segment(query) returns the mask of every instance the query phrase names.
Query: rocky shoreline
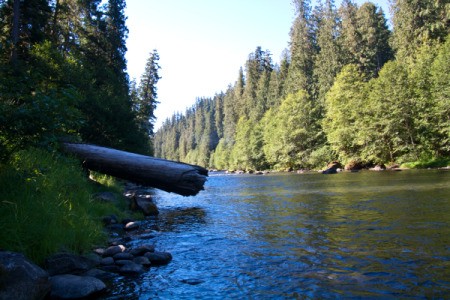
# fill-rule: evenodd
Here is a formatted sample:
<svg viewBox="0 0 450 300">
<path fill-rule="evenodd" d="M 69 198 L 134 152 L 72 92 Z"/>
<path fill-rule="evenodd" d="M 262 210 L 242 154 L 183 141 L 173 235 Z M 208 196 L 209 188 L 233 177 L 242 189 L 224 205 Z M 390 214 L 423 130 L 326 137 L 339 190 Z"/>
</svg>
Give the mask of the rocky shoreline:
<svg viewBox="0 0 450 300">
<path fill-rule="evenodd" d="M 122 276 L 137 276 L 149 270 L 149 268 L 168 264 L 172 259 L 172 255 L 167 252 L 156 251 L 154 244 L 145 242 L 155 237 L 153 229 L 144 228 L 145 222 L 126 219 L 119 222 L 117 216 L 111 215 L 103 218 L 104 225 L 110 236 L 108 246 L 95 248 L 92 252 L 85 255 L 76 255 L 71 253 L 61 252 L 48 257 L 42 267 L 35 264 L 29 260 L 21 253 L 0 250 L 0 300 L 19 299 L 91 299 L 108 293 L 114 280 Z M 158 211 L 149 194 L 140 190 L 138 186 L 127 184 L 125 195 L 130 204 L 130 208 L 141 211 L 146 216 L 158 215 Z M 100 201 L 119 201 L 113 193 L 106 192 L 95 196 Z M 135 245 L 134 240 L 139 240 L 143 244 Z"/>
</svg>

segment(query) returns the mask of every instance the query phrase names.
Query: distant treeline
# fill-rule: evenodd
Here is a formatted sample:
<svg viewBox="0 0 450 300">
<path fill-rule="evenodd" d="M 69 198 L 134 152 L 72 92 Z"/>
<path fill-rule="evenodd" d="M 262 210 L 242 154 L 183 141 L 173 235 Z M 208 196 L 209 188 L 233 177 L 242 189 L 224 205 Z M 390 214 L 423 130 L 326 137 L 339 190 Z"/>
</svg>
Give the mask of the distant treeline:
<svg viewBox="0 0 450 300">
<path fill-rule="evenodd" d="M 150 140 L 153 133 L 154 111 L 156 104 L 156 84 L 158 80 L 159 58 L 157 51 L 150 52 L 145 71 L 138 85 L 129 79 L 126 69 L 126 40 L 128 33 L 124 12 L 126 0 L 110 0 L 106 1 L 94 0 L 56 0 L 1 0 L 0 8 L 0 160 L 6 161 L 11 154 L 29 146 L 52 147 L 60 140 L 68 139 L 92 143 L 145 153 L 151 153 L 152 149 Z"/>
<path fill-rule="evenodd" d="M 269 51 L 258 47 L 249 56 L 235 83 L 211 98 L 202 98 L 182 115 L 178 113 L 167 119 L 154 136 L 155 155 L 161 157 L 219 169 L 289 169 L 323 167 L 327 162 L 338 160 L 342 163 L 367 165 L 385 163 L 398 163 L 450 156 L 450 3 L 446 1 L 422 0 L 392 0 L 392 31 L 388 27 L 386 18 L 381 8 L 370 2 L 358 6 L 352 0 L 343 0 L 340 7 L 336 8 L 332 0 L 320 1 L 318 6 L 311 10 L 310 0 L 295 0 L 296 16 L 290 31 L 290 44 L 279 64 L 273 62 Z"/>
</svg>

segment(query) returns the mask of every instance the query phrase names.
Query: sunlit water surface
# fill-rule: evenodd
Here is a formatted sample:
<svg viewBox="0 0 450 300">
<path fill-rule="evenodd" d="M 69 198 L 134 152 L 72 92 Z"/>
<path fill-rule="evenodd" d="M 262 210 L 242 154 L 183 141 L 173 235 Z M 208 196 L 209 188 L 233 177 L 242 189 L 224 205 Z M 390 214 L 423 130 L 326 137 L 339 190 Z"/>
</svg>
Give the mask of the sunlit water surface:
<svg viewBox="0 0 450 300">
<path fill-rule="evenodd" d="M 130 246 L 145 243 L 155 243 L 158 250 L 171 252 L 174 258 L 168 266 L 154 267 L 139 277 L 118 280 L 108 299 L 299 299 L 312 298 L 317 299 L 354 298 L 359 299 L 450 298 L 450 171 L 424 170 L 422 171 L 341 173 L 333 175 L 311 174 L 236 175 L 210 174 L 205 191 L 194 197 L 184 197 L 158 191 L 155 197 L 160 210 L 159 218 L 147 221 L 149 228 L 159 228 L 155 238 L 148 240 L 136 240 Z"/>
</svg>

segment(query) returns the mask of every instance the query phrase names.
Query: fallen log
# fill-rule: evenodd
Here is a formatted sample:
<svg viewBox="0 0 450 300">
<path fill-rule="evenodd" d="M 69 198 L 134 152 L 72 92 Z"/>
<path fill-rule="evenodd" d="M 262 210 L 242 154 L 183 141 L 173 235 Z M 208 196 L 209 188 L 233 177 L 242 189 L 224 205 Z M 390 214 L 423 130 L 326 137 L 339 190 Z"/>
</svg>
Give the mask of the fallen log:
<svg viewBox="0 0 450 300">
<path fill-rule="evenodd" d="M 83 167 L 95 171 L 140 184 L 147 186 L 154 187 L 169 192 L 173 192 L 185 196 L 190 196 L 195 195 L 200 191 L 204 189 L 204 184 L 207 179 L 208 171 L 201 167 L 178 162 L 161 159 L 99 146 L 86 144 L 64 143 L 63 148 L 66 152 L 71 153 L 83 160 Z"/>
</svg>

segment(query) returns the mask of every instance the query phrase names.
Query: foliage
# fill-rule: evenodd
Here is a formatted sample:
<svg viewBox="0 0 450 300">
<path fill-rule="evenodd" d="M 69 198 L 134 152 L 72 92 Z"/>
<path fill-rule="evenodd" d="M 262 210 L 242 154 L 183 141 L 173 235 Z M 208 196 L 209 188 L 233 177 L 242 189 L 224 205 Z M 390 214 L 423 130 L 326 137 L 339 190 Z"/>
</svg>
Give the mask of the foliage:
<svg viewBox="0 0 450 300">
<path fill-rule="evenodd" d="M 133 112 L 125 58 L 126 48 L 125 42 L 128 32 L 125 23 L 126 18 L 124 14 L 125 0 L 109 0 L 102 6 L 99 1 L 47 1 L 43 0 L 15 1 L 9 0 L 0 3 L 0 88 L 0 159 L 4 161 L 14 152 L 31 145 L 54 147 L 58 140 L 67 138 L 144 153 L 151 152 L 148 135 L 137 127 L 139 117 Z M 150 118 L 149 125 L 155 120 Z"/>
<path fill-rule="evenodd" d="M 327 94 L 325 102 L 326 112 L 323 122 L 323 128 L 332 150 L 336 152 L 339 159 L 345 162 L 356 159 L 359 155 L 362 145 L 359 140 L 359 136 L 365 136 L 359 133 L 362 128 L 360 121 L 361 110 L 364 105 L 364 100 L 367 99 L 364 94 L 364 90 L 365 80 L 363 75 L 361 74 L 357 65 L 352 64 L 344 67 L 337 77 L 333 86 Z"/>
<path fill-rule="evenodd" d="M 418 168 L 422 169 L 427 168 L 446 168 L 450 167 L 450 158 L 446 157 L 448 158 L 437 158 L 431 159 L 412 162 L 402 164 L 400 167 L 403 168 Z"/>
<path fill-rule="evenodd" d="M 133 102 L 133 108 L 136 113 L 136 118 L 139 128 L 144 131 L 148 136 L 154 136 L 153 125 L 156 119 L 154 113 L 157 103 L 157 89 L 156 85 L 160 78 L 161 78 L 158 73 L 160 68 L 158 61 L 159 61 L 159 55 L 157 50 L 152 50 L 146 64 L 144 73 L 142 74 L 139 86 L 135 92 L 134 90 L 135 96 L 132 98 Z"/>
<path fill-rule="evenodd" d="M 103 231 L 101 221 L 102 216 L 113 213 L 124 215 L 115 205 L 104 203 L 94 200 L 93 195 L 100 189 L 88 182 L 78 162 L 58 154 L 33 148 L 15 153 L 9 164 L 0 165 L 0 200 L 0 248 L 12 251 L 20 251 L 35 262 L 42 263 L 45 257 L 58 251 L 64 250 L 76 253 L 81 253 L 90 250 L 92 246 L 101 242 L 106 238 Z"/>
<path fill-rule="evenodd" d="M 350 0 L 343 0 L 340 7 L 336 9 L 332 0 L 321 1 L 313 11 L 309 0 L 294 0 L 295 18 L 291 27 L 289 48 L 285 51 L 279 65 L 272 62 L 269 51 L 257 47 L 245 63 L 245 70 L 240 69 L 236 82 L 225 91 L 214 97 L 199 101 L 183 115 L 178 114 L 167 120 L 155 135 L 155 152 L 158 156 L 201 164 L 207 167 L 222 169 L 244 169 L 249 170 L 271 168 L 282 170 L 300 168 L 323 168 L 329 161 L 338 160 L 343 164 L 354 162 L 370 165 L 381 163 L 400 163 L 444 158 L 450 156 L 449 93 L 449 4 L 443 1 L 392 0 L 394 29 L 390 31 L 383 11 L 376 4 L 368 2 L 360 6 Z"/>
</svg>

